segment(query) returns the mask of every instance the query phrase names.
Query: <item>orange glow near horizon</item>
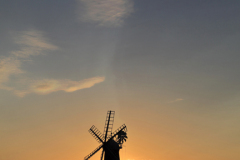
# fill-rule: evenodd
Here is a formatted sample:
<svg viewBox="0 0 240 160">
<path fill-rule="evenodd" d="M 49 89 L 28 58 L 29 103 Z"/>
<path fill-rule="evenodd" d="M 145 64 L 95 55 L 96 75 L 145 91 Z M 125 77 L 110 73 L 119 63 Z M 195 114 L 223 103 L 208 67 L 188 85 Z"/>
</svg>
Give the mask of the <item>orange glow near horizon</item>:
<svg viewBox="0 0 240 160">
<path fill-rule="evenodd" d="M 128 130 L 127 134 L 128 138 L 120 152 L 121 160 L 135 159 L 136 160 L 155 160 L 159 159 L 170 160 L 180 159 L 189 160 L 195 160 L 206 159 L 210 160 L 216 157 L 220 160 L 224 160 L 228 157 L 237 157 L 237 149 L 235 155 L 227 148 L 221 144 L 227 144 L 230 139 L 229 137 L 222 138 L 225 134 L 218 131 L 218 126 L 213 127 L 215 122 L 207 123 L 207 116 L 203 119 L 200 117 L 187 121 L 193 116 L 185 113 L 178 113 L 171 109 L 162 107 L 162 111 L 155 110 L 155 112 L 142 108 L 138 101 L 126 101 L 132 106 L 140 106 L 138 110 L 125 108 L 116 109 L 114 126 L 113 130 L 117 129 L 121 124 L 126 123 Z M 1 152 L 6 151 L 2 158 L 16 159 L 18 157 L 23 157 L 18 160 L 29 160 L 35 158 L 35 160 L 49 159 L 67 160 L 82 159 L 99 145 L 93 137 L 88 133 L 88 129 L 94 124 L 99 130 L 103 129 L 105 120 L 106 112 L 99 110 L 94 111 L 88 110 L 81 113 L 64 112 L 64 113 L 58 112 L 47 113 L 41 112 L 35 114 L 44 118 L 40 119 L 35 119 L 35 122 L 29 122 L 28 126 L 24 126 L 23 121 L 16 122 L 20 130 L 17 133 L 17 128 L 13 128 L 11 133 L 3 138 L 2 143 L 4 147 Z M 100 154 L 98 153 L 90 159 L 99 160 Z M 32 117 L 26 117 L 25 120 L 27 120 Z M 119 103 L 125 103 L 123 100 Z M 24 130 L 20 128 L 25 128 L 29 128 Z M 141 105 L 145 105 L 144 101 Z M 33 123 L 38 125 L 32 125 Z"/>
</svg>

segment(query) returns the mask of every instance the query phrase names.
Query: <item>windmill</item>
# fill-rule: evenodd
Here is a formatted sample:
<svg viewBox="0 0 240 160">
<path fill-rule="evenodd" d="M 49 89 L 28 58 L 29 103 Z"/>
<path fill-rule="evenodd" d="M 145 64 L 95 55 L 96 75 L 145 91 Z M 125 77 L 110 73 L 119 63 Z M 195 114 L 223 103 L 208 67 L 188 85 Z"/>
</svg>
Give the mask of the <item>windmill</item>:
<svg viewBox="0 0 240 160">
<path fill-rule="evenodd" d="M 84 158 L 84 160 L 88 160 L 91 157 L 101 149 L 102 149 L 101 159 L 99 160 L 102 160 L 104 154 L 104 160 L 120 160 L 119 155 L 119 149 L 123 148 L 122 147 L 122 143 L 127 139 L 126 131 L 127 133 L 127 128 L 125 124 L 124 124 L 118 128 L 115 132 L 112 133 L 113 124 L 114 120 L 115 111 L 111 111 L 111 110 L 107 112 L 107 115 L 105 123 L 103 135 L 94 125 L 89 129 L 90 134 L 100 143 L 101 143 L 100 146 L 99 146 Z"/>
</svg>

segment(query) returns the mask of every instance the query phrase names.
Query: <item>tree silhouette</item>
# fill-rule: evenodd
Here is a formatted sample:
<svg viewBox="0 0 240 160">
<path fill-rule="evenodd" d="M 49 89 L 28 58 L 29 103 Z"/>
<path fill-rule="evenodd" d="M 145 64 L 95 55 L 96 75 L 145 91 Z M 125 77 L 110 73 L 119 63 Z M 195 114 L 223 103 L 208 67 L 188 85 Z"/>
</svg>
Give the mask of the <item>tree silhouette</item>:
<svg viewBox="0 0 240 160">
<path fill-rule="evenodd" d="M 128 137 L 127 138 L 127 133 L 123 131 L 120 131 L 117 135 L 117 136 L 116 140 L 117 138 L 116 142 L 121 145 L 123 142 L 126 142 L 126 140 Z"/>
</svg>

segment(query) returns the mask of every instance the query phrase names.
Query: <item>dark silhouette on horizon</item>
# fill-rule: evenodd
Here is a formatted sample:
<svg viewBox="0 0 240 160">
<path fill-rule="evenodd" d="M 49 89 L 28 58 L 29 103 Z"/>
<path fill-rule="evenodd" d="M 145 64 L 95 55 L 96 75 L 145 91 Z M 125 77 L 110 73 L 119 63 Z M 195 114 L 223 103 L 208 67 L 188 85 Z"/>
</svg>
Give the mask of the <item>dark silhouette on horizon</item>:
<svg viewBox="0 0 240 160">
<path fill-rule="evenodd" d="M 127 128 L 125 124 L 124 124 L 120 127 L 114 132 L 112 133 L 113 124 L 114 120 L 115 111 L 111 111 L 111 110 L 107 112 L 107 115 L 105 123 L 103 135 L 94 125 L 89 129 L 90 134 L 94 135 L 93 136 L 101 145 L 94 150 L 84 158 L 84 160 L 88 160 L 91 157 L 101 149 L 102 149 L 101 159 L 99 160 L 102 160 L 104 154 L 104 160 L 120 160 L 119 151 L 122 147 L 122 144 L 127 141 L 125 140 L 128 138 L 127 135 Z"/>
</svg>

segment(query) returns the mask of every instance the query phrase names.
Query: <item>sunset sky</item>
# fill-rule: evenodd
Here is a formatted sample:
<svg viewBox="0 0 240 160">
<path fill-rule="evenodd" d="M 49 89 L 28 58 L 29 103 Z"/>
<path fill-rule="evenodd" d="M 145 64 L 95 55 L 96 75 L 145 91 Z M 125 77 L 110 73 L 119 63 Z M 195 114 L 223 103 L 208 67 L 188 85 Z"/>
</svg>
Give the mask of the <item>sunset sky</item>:
<svg viewBox="0 0 240 160">
<path fill-rule="evenodd" d="M 1 2 L 0 7 L 0 144 L 0 160 L 81 160 L 100 144 L 88 133 L 88 129 L 93 125 L 103 132 L 106 115 L 108 110 L 115 110 L 114 130 L 125 123 L 128 129 L 128 139 L 120 152 L 121 160 L 240 160 L 240 154 L 240 23 L 240 1 L 235 0 L 84 0 L 7 0 Z M 100 152 L 91 158 L 91 160 L 100 160 Z"/>
</svg>

